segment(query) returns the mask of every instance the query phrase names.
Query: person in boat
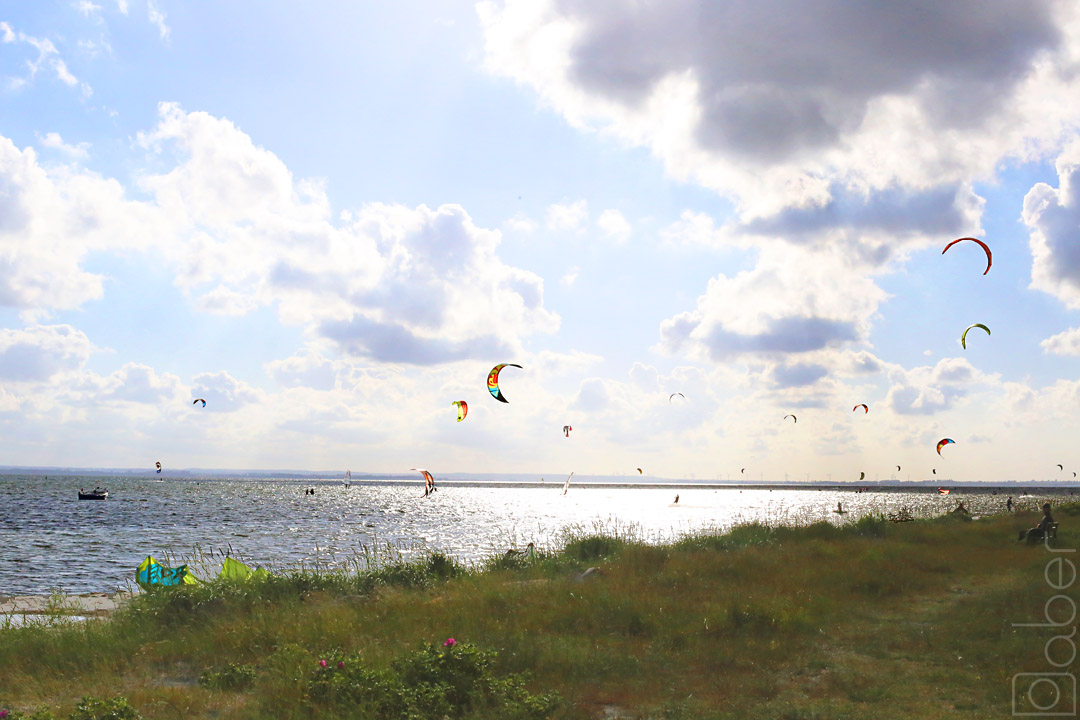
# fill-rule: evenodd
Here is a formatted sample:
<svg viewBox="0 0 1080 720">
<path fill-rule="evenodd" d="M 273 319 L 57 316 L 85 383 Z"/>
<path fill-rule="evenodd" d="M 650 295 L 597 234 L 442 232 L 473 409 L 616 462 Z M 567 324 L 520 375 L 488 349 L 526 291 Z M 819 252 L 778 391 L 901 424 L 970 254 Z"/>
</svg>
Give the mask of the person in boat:
<svg viewBox="0 0 1080 720">
<path fill-rule="evenodd" d="M 1006 504 L 1007 508 L 1007 512 L 1012 512 L 1013 508 L 1013 501 L 1011 496 L 1010 495 L 1007 499 L 1007 503 Z"/>
<path fill-rule="evenodd" d="M 970 513 L 964 505 L 962 501 L 960 501 L 957 507 L 952 511 L 952 514 L 963 515 L 970 515 Z"/>
<path fill-rule="evenodd" d="M 1051 511 L 1051 504 L 1047 502 L 1042 506 L 1043 516 L 1039 523 L 1034 527 L 1027 530 L 1023 530 L 1019 531 L 1018 541 L 1026 539 L 1030 541 L 1044 539 L 1046 534 L 1054 523 Z"/>
</svg>

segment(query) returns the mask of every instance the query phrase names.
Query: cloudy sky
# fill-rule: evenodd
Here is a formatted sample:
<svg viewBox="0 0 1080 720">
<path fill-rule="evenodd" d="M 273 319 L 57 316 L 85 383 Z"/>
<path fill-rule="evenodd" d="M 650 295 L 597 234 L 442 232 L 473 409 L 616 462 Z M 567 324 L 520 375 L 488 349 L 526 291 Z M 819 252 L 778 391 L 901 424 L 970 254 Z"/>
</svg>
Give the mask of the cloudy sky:
<svg viewBox="0 0 1080 720">
<path fill-rule="evenodd" d="M 973 480 L 1064 479 L 1080 469 L 1080 76 L 1080 3 L 1003 0 L 904 3 L 534 0 L 283 3 L 258 0 L 46 0 L 0 5 L 0 464 L 138 467 L 278 468 L 398 472 L 420 464 L 438 472 L 621 473 L 697 479 L 746 475 L 771 480 L 889 478 Z M 500 378 L 507 405 L 488 395 L 486 373 L 499 362 L 518 363 Z M 963 235 L 981 238 L 993 249 L 993 268 L 976 243 L 945 244 Z M 469 416 L 457 424 L 455 400 L 468 401 Z M 944 436 L 956 440 L 938 458 L 933 447 Z"/>
</svg>

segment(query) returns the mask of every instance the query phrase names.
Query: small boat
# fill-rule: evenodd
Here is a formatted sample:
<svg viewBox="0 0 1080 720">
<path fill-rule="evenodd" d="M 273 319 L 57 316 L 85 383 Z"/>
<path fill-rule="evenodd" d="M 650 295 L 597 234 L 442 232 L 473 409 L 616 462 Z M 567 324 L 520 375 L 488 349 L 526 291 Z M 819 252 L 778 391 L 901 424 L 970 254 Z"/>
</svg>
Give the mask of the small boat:
<svg viewBox="0 0 1080 720">
<path fill-rule="evenodd" d="M 108 489 L 97 487 L 90 491 L 85 491 L 80 488 L 79 495 L 79 500 L 106 500 L 108 497 Z"/>
</svg>

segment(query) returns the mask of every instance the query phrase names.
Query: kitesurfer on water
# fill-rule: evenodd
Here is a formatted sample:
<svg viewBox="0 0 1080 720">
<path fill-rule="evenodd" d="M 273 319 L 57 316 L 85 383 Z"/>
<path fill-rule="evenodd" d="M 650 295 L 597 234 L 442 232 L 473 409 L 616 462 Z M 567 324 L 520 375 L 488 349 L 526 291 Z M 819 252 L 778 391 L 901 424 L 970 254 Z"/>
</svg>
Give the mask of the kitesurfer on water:
<svg viewBox="0 0 1080 720">
<path fill-rule="evenodd" d="M 1043 516 L 1039 523 L 1033 528 L 1026 530 L 1021 530 L 1017 541 L 1026 539 L 1033 540 L 1043 539 L 1051 527 L 1054 523 L 1051 513 L 1051 504 L 1047 502 L 1042 506 Z"/>
</svg>

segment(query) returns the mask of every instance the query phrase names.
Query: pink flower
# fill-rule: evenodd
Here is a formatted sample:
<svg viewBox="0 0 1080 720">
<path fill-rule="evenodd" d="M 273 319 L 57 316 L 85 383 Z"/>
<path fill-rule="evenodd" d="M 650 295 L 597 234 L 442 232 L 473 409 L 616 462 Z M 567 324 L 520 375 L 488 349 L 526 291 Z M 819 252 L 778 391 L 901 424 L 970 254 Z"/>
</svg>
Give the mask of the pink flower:
<svg viewBox="0 0 1080 720">
<path fill-rule="evenodd" d="M 344 668 L 344 664 L 345 665 L 343 661 L 339 661 L 337 665 L 338 668 L 340 669 Z"/>
<path fill-rule="evenodd" d="M 450 637 L 443 643 L 444 647 L 451 647 L 456 646 L 457 642 L 454 638 Z"/>
<path fill-rule="evenodd" d="M 6 710 L 0 710 L 0 719 L 5 718 L 6 718 L 8 714 Z"/>
<path fill-rule="evenodd" d="M 319 665 L 321 666 L 319 667 L 326 668 L 327 666 L 327 661 L 325 660 L 320 660 Z"/>
</svg>

